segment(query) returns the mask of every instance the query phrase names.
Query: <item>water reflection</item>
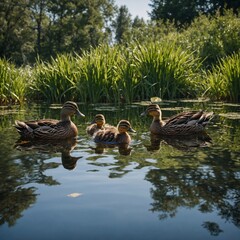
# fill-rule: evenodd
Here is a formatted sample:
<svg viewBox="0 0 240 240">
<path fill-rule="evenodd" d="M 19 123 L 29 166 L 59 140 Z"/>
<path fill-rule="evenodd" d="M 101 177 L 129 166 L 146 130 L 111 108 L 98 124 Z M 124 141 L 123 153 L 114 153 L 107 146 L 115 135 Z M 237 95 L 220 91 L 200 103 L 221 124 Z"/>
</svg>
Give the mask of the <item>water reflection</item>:
<svg viewBox="0 0 240 240">
<path fill-rule="evenodd" d="M 134 107 L 126 106 L 123 110 L 115 108 L 105 111 L 102 107 L 98 112 L 88 108 L 87 116 L 101 112 L 106 115 L 110 123 L 114 124 L 116 119 L 128 119 L 136 126 L 138 134 L 134 135 L 132 145 L 118 145 L 90 144 L 85 132 L 86 125 L 79 121 L 79 135 L 83 137 L 80 145 L 79 140 L 63 142 L 25 142 L 19 141 L 15 144 L 17 133 L 11 130 L 16 115 L 8 115 L 0 116 L 0 136 L 2 140 L 0 144 L 0 224 L 14 225 L 17 219 L 21 217 L 24 210 L 37 203 L 37 188 L 39 183 L 48 186 L 61 185 L 58 181 L 58 167 L 62 166 L 66 169 L 71 170 L 75 168 L 75 172 L 63 171 L 71 175 L 71 181 L 78 187 L 80 183 L 78 171 L 83 171 L 81 186 L 88 190 L 87 179 L 91 179 L 91 186 L 95 186 L 94 173 L 99 174 L 97 179 L 103 176 L 104 182 L 101 186 L 103 190 L 107 192 L 107 200 L 111 202 L 112 192 L 105 190 L 109 185 L 105 183 L 109 180 L 113 185 L 115 180 L 127 190 L 130 185 L 137 195 L 142 196 L 138 192 L 139 186 L 133 181 L 144 178 L 151 185 L 146 190 L 146 196 L 150 195 L 145 211 L 152 211 L 154 220 L 158 216 L 161 221 L 171 218 L 181 219 L 181 209 L 198 210 L 199 214 L 212 213 L 210 217 L 206 216 L 199 228 L 209 231 L 209 235 L 216 236 L 227 233 L 226 228 L 219 218 L 240 229 L 240 173 L 239 169 L 240 163 L 240 124 L 238 119 L 225 118 L 229 115 L 220 115 L 214 124 L 209 126 L 209 135 L 200 135 L 184 138 L 160 137 L 149 133 L 150 120 L 138 117 L 145 107 L 135 105 Z M 38 112 L 30 111 L 34 115 L 52 118 L 58 115 L 58 109 L 38 108 Z M 166 110 L 162 107 L 167 115 L 173 115 L 174 108 Z M 61 157 L 61 163 L 51 159 L 56 156 Z M 68 185 L 69 178 L 61 178 L 64 184 Z M 219 107 L 218 111 L 228 112 L 226 105 L 223 109 Z M 54 169 L 49 177 L 45 171 Z M 231 111 L 240 111 L 232 106 Z M 76 168 L 82 163 L 85 168 Z M 41 190 L 41 194 L 46 194 L 45 190 Z M 81 156 L 76 157 L 76 150 Z M 56 191 L 61 191 L 62 187 L 59 187 Z M 78 164 L 80 157 L 84 157 Z M 74 179 L 76 173 L 78 180 Z M 197 110 L 200 106 L 194 106 Z M 138 201 L 142 201 L 141 196 Z M 118 214 L 121 215 L 121 209 Z"/>
<path fill-rule="evenodd" d="M 171 146 L 179 150 L 187 151 L 192 149 L 192 148 L 209 146 L 211 144 L 212 140 L 210 136 L 206 133 L 196 134 L 197 135 L 183 136 L 179 136 L 175 137 L 171 136 L 162 136 L 150 133 L 150 145 L 145 145 L 148 151 L 155 151 L 160 150 L 162 144 L 166 144 Z"/>
<path fill-rule="evenodd" d="M 117 148 L 118 148 L 118 151 L 120 155 L 126 155 L 124 156 L 130 155 L 131 151 L 132 151 L 132 147 L 129 146 L 129 144 L 109 144 L 97 143 L 96 142 L 95 147 L 90 147 L 96 152 L 94 153 L 101 154 L 106 153 L 108 149 Z"/>
<path fill-rule="evenodd" d="M 76 167 L 77 161 L 81 158 L 83 158 L 81 156 L 77 157 L 71 156 L 70 154 L 76 146 L 77 144 L 77 139 L 74 138 L 63 140 L 58 141 L 54 140 L 49 140 L 25 141 L 20 138 L 15 144 L 15 148 L 22 151 L 27 151 L 34 150 L 43 153 L 55 153 L 60 152 L 61 154 L 61 158 L 62 164 L 65 169 L 72 170 Z"/>
<path fill-rule="evenodd" d="M 239 175 L 237 175 L 233 169 L 229 168 L 223 169 L 221 164 L 212 166 L 195 168 L 172 169 L 172 172 L 168 169 L 151 169 L 146 175 L 146 180 L 152 183 L 153 187 L 150 189 L 150 193 L 153 200 L 150 211 L 159 213 L 159 219 L 162 220 L 171 217 L 175 217 L 179 208 L 184 207 L 189 208 L 193 208 L 197 206 L 199 211 L 203 213 L 207 213 L 216 212 L 222 218 L 240 228 L 240 194 Z M 203 227 L 209 230 L 213 236 L 221 232 L 220 228 L 216 223 L 204 222 Z"/>
</svg>

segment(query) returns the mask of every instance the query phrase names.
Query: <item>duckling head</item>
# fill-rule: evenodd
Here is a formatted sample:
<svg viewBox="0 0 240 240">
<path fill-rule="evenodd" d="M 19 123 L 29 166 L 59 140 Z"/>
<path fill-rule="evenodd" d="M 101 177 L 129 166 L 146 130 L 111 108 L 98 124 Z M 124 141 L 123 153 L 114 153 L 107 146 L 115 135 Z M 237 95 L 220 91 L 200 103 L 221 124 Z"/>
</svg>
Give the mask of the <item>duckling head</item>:
<svg viewBox="0 0 240 240">
<path fill-rule="evenodd" d="M 134 132 L 136 132 L 131 126 L 130 122 L 126 120 L 121 120 L 118 124 L 117 128 L 118 128 L 119 133 L 130 132 L 136 133 Z"/>
<path fill-rule="evenodd" d="M 92 124 L 96 123 L 99 128 L 100 126 L 100 128 L 105 125 L 106 122 L 105 119 L 104 115 L 100 114 L 97 114 L 94 118 L 92 122 L 90 123 Z"/>
</svg>

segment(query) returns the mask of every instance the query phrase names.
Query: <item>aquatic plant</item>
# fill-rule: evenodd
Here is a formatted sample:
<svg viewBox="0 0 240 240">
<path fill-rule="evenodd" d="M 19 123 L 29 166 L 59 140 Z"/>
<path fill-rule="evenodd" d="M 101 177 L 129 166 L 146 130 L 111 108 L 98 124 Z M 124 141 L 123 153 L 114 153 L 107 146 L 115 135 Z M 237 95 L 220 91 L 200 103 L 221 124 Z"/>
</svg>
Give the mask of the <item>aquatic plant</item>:
<svg viewBox="0 0 240 240">
<path fill-rule="evenodd" d="M 54 59 L 52 58 L 50 62 L 43 62 L 38 60 L 33 71 L 33 78 L 34 78 L 32 86 L 32 98 L 42 99 L 49 102 L 57 102 L 59 103 L 68 100 L 74 100 L 74 97 L 72 93 L 73 89 L 75 89 L 75 82 L 78 77 L 78 73 L 74 70 L 76 70 L 74 56 L 67 54 L 65 55 L 59 55 Z"/>
<path fill-rule="evenodd" d="M 213 71 L 207 71 L 206 76 L 206 86 L 208 87 L 206 90 L 206 95 L 209 95 L 212 99 L 219 100 L 226 100 L 230 101 L 237 102 L 240 100 L 240 53 L 236 53 L 231 56 L 225 57 L 227 58 L 220 59 L 218 65 L 214 66 L 212 70 Z"/>
<path fill-rule="evenodd" d="M 92 48 L 90 51 L 86 51 L 80 56 L 76 56 L 75 60 L 76 72 L 78 72 L 78 78 L 76 82 L 76 90 L 77 98 L 79 101 L 95 103 L 100 102 L 115 102 L 115 96 L 117 76 L 117 67 L 120 60 L 120 54 L 117 47 L 112 47 L 108 45 L 102 45 L 95 49 Z"/>
<path fill-rule="evenodd" d="M 196 97 L 196 86 L 198 86 L 199 74 L 198 70 L 202 64 L 197 57 L 196 59 L 191 52 L 184 50 L 173 42 L 165 42 L 153 42 L 143 45 L 137 45 L 134 56 L 134 60 L 139 77 L 138 88 L 138 95 L 140 95 L 142 99 L 148 99 L 152 96 L 157 96 L 161 98 L 168 99 L 186 97 Z"/>
<path fill-rule="evenodd" d="M 4 104 L 13 103 L 21 103 L 24 101 L 29 82 L 28 79 L 30 71 L 30 69 L 28 68 L 16 68 L 15 65 L 4 59 L 0 59 L 0 102 Z"/>
</svg>

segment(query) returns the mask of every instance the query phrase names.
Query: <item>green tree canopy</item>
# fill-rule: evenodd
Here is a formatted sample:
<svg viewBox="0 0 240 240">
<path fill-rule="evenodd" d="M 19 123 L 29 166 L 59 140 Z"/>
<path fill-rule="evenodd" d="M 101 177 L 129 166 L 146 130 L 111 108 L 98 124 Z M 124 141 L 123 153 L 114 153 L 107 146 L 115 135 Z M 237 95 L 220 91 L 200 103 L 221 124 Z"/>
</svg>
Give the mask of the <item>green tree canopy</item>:
<svg viewBox="0 0 240 240">
<path fill-rule="evenodd" d="M 95 47 L 104 42 L 109 42 L 111 38 L 110 23 L 115 13 L 116 7 L 113 0 L 25 0 L 2 0 L 0 4 L 0 58 L 4 57 L 12 60 L 18 64 L 33 62 L 37 55 L 43 59 L 48 59 L 52 56 L 56 56 L 57 53 L 76 52 L 80 52 L 91 47 Z"/>
<path fill-rule="evenodd" d="M 175 21 L 175 23 L 179 23 L 183 24 L 187 23 L 191 23 L 193 19 L 201 13 L 208 14 L 212 14 L 219 10 L 223 13 L 224 8 L 232 8 L 236 14 L 240 6 L 240 2 L 237 0 L 151 0 L 151 2 L 149 5 L 152 9 L 150 15 L 152 20 L 159 20 L 159 19 Z"/>
<path fill-rule="evenodd" d="M 131 32 L 131 24 L 132 26 L 131 20 L 131 16 L 128 9 L 125 5 L 124 5 L 119 8 L 118 14 L 115 21 L 114 21 L 113 25 L 115 29 L 115 38 L 117 42 L 118 43 L 122 43 L 127 42 L 130 40 Z"/>
</svg>

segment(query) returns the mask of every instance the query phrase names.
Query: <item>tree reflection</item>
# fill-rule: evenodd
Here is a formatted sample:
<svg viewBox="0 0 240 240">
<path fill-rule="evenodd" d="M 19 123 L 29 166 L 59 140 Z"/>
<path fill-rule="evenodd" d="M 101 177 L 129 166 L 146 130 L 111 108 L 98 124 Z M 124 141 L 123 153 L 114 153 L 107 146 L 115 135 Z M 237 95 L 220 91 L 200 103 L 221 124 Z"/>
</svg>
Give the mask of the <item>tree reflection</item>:
<svg viewBox="0 0 240 240">
<path fill-rule="evenodd" d="M 13 226 L 16 222 L 16 220 L 22 216 L 21 213 L 35 203 L 37 197 L 36 188 L 28 185 L 34 183 L 43 184 L 51 186 L 60 184 L 58 181 L 54 180 L 52 176 L 45 175 L 45 170 L 56 168 L 61 164 L 52 162 L 50 163 L 45 163 L 45 159 L 49 159 L 50 155 L 57 152 L 61 152 L 62 162 L 63 166 L 68 169 L 72 169 L 74 168 L 79 157 L 71 157 L 70 153 L 76 144 L 76 140 L 72 141 L 68 141 L 55 143 L 46 141 L 44 142 L 34 142 L 18 141 L 15 146 L 17 150 L 21 150 L 21 154 L 18 154 L 19 158 L 17 160 L 14 155 L 11 160 L 10 156 L 5 159 L 1 159 L 0 164 L 0 225 L 7 223 L 9 226 Z M 31 156 L 28 152 L 31 151 Z"/>
<path fill-rule="evenodd" d="M 207 229 L 210 233 L 210 234 L 214 236 L 218 236 L 221 232 L 223 232 L 223 230 L 221 230 L 218 224 L 217 223 L 206 221 L 208 222 L 204 222 L 202 225 L 203 227 Z"/>
<path fill-rule="evenodd" d="M 240 192 L 239 177 L 234 170 L 234 164 L 232 161 L 228 161 L 230 166 L 226 168 L 222 168 L 222 165 L 209 166 L 208 169 L 200 167 L 195 169 L 188 167 L 181 169 L 151 169 L 146 176 L 146 180 L 150 181 L 154 186 L 150 189 L 151 196 L 153 200 L 151 211 L 155 212 L 159 212 L 159 219 L 164 219 L 168 217 L 174 217 L 177 213 L 179 207 L 193 208 L 193 207 L 198 206 L 199 211 L 204 213 L 216 211 L 216 208 L 219 215 L 224 219 L 231 222 L 236 226 L 240 228 Z M 209 230 L 212 235 L 217 235 L 222 231 L 216 223 L 204 222 L 203 227 Z"/>
</svg>

